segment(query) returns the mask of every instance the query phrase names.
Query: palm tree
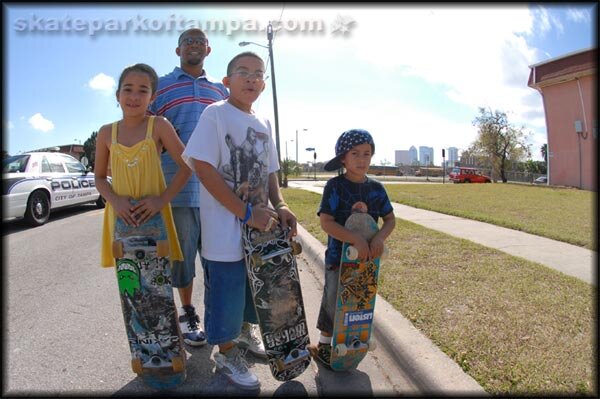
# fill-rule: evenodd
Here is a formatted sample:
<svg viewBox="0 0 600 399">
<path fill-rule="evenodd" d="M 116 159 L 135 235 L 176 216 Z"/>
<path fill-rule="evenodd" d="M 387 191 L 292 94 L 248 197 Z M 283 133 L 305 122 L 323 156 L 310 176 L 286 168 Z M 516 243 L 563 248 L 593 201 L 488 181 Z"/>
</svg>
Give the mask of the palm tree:
<svg viewBox="0 0 600 399">
<path fill-rule="evenodd" d="M 545 162 L 547 162 L 547 144 L 543 144 L 540 148 L 541 154 Z"/>
</svg>

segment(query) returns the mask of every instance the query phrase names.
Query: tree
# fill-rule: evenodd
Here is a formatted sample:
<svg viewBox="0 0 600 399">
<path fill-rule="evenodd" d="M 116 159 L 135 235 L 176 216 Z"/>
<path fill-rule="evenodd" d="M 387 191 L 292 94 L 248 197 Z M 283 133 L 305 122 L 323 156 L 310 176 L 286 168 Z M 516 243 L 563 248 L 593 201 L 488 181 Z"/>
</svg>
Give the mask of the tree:
<svg viewBox="0 0 600 399">
<path fill-rule="evenodd" d="M 530 157 L 530 147 L 525 143 L 526 135 L 524 131 L 524 127 L 516 128 L 509 123 L 506 113 L 497 110 L 493 112 L 484 108 L 479 108 L 480 115 L 473 120 L 473 124 L 478 127 L 478 138 L 473 142 L 469 151 L 476 155 L 488 157 L 492 171 L 492 177 L 495 181 L 495 177 L 499 171 L 502 182 L 507 182 L 506 171 L 509 162 L 518 162 L 526 158 Z"/>
<path fill-rule="evenodd" d="M 540 148 L 540 151 L 543 158 L 545 163 L 547 163 L 547 144 L 543 144 Z"/>
<path fill-rule="evenodd" d="M 89 162 L 89 166 L 93 171 L 94 169 L 96 146 L 96 140 L 98 132 L 94 131 L 90 137 L 85 141 L 83 145 L 84 149 L 84 154 L 88 160 Z"/>
</svg>

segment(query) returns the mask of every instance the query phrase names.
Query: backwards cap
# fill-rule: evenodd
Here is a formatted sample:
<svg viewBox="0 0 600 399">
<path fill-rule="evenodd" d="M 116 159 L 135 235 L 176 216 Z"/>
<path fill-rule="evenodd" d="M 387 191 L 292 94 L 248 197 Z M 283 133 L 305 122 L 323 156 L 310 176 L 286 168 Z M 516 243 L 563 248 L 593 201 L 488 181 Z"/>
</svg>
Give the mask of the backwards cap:
<svg viewBox="0 0 600 399">
<path fill-rule="evenodd" d="M 323 168 L 327 171 L 332 171 L 340 169 L 343 166 L 341 160 L 346 153 L 355 146 L 367 143 L 371 145 L 373 155 L 375 152 L 375 147 L 373 139 L 369 132 L 363 129 L 351 129 L 341 134 L 337 141 L 335 148 L 336 154 L 335 158 L 331 159 Z"/>
</svg>

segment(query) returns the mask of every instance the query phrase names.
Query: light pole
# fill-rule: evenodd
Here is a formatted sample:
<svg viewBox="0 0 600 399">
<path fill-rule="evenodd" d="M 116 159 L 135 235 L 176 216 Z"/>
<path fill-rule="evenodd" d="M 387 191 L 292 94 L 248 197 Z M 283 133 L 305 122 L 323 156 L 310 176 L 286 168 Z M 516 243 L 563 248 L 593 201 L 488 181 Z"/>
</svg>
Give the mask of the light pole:
<svg viewBox="0 0 600 399">
<path fill-rule="evenodd" d="M 278 160 L 279 164 L 281 165 L 279 129 L 278 120 L 278 111 L 276 89 L 276 85 L 274 65 L 273 48 L 272 43 L 273 35 L 273 31 L 272 24 L 269 22 L 267 29 L 268 47 L 257 43 L 244 41 L 239 43 L 239 46 L 245 46 L 249 44 L 253 44 L 265 48 L 269 49 L 269 54 L 271 73 L 272 86 L 273 98 L 274 116 L 275 128 L 276 144 Z M 282 184 L 281 167 L 278 171 L 278 180 L 280 187 Z"/>
</svg>

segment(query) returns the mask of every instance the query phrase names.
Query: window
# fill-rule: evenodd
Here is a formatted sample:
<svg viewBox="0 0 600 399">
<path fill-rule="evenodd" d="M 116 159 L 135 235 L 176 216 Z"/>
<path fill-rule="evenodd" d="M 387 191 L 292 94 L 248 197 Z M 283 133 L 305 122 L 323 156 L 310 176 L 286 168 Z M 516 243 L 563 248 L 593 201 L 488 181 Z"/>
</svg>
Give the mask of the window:
<svg viewBox="0 0 600 399">
<path fill-rule="evenodd" d="M 53 156 L 48 156 L 49 160 L 50 168 L 51 172 L 56 173 L 65 173 L 64 167 L 63 166 L 62 161 L 59 157 Z"/>
</svg>

